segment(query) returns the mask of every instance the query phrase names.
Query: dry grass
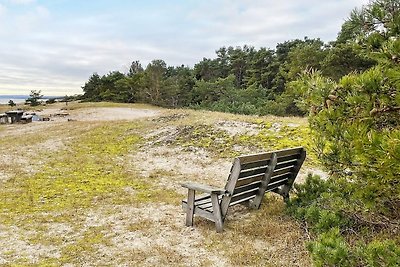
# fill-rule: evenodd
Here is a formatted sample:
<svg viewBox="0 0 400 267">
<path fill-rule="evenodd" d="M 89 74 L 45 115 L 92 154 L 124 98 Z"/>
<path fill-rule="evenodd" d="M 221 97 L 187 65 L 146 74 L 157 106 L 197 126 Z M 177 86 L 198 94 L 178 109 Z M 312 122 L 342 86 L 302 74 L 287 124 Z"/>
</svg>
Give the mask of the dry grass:
<svg viewBox="0 0 400 267">
<path fill-rule="evenodd" d="M 239 207 L 228 215 L 224 234 L 217 234 L 211 222 L 196 218 L 194 228 L 184 227 L 184 216 L 179 203 L 186 193 L 179 185 L 184 181 L 191 180 L 222 186 L 225 182 L 231 163 L 231 155 L 241 151 L 232 150 L 226 143 L 241 149 L 264 149 L 270 146 L 261 135 L 286 135 L 283 131 L 267 132 L 275 122 L 275 127 L 293 124 L 305 127 L 305 120 L 296 118 L 256 117 L 187 110 L 162 110 L 144 105 L 125 105 L 105 103 L 69 103 L 67 109 L 84 112 L 86 108 L 107 107 L 150 109 L 159 111 L 159 116 L 128 121 L 93 121 L 89 123 L 77 121 L 56 121 L 0 126 L 0 247 L 0 265 L 11 266 L 94 266 L 120 265 L 125 266 L 310 266 L 309 257 L 304 246 L 305 239 L 299 227 L 289 218 L 284 215 L 284 205 L 281 199 L 269 197 L 260 210 L 254 211 Z M 53 109 L 65 108 L 65 104 L 60 103 L 46 107 Z"/>
</svg>

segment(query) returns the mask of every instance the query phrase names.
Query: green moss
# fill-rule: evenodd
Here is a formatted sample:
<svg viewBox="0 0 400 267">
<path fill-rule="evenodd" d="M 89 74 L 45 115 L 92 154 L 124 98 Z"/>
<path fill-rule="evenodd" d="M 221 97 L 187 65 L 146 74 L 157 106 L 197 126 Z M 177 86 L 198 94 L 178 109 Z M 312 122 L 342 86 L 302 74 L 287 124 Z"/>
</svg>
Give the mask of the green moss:
<svg viewBox="0 0 400 267">
<path fill-rule="evenodd" d="M 81 237 L 81 238 L 64 247 L 61 252 L 61 257 L 59 260 L 62 264 L 71 263 L 80 264 L 84 262 L 89 262 L 91 257 L 88 255 L 93 255 L 97 250 L 99 245 L 106 246 L 111 245 L 111 241 L 109 239 L 106 235 L 106 229 L 99 227 L 90 227 Z"/>
<path fill-rule="evenodd" d="M 145 191 L 138 192 L 135 196 L 135 200 L 140 203 L 153 202 L 158 202 L 168 204 L 176 205 L 183 197 L 180 193 L 179 195 L 175 190 L 162 188 L 154 187 L 150 189 Z"/>
<path fill-rule="evenodd" d="M 316 155 L 313 152 L 311 136 L 310 131 L 307 125 L 302 124 L 298 126 L 289 125 L 287 122 L 281 121 L 275 118 L 274 121 L 280 125 L 277 130 L 273 128 L 273 123 L 259 119 L 254 121 L 259 125 L 260 129 L 257 134 L 242 134 L 230 135 L 225 131 L 217 128 L 212 125 L 203 124 L 179 126 L 177 130 L 177 135 L 173 141 L 172 144 L 184 147 L 188 149 L 197 148 L 201 148 L 206 150 L 215 157 L 229 158 L 241 155 L 240 151 L 234 150 L 235 146 L 246 147 L 256 151 L 267 151 L 283 149 L 293 147 L 301 146 L 305 147 L 308 152 L 307 159 L 307 164 L 318 164 Z"/>
<path fill-rule="evenodd" d="M 0 212 L 10 217 L 25 214 L 45 212 L 54 212 L 67 210 L 73 208 L 83 208 L 95 204 L 95 197 L 122 193 L 125 186 L 138 187 L 144 186 L 136 181 L 133 177 L 129 177 L 125 172 L 122 162 L 117 162 L 118 156 L 124 155 L 140 141 L 139 136 L 133 132 L 137 126 L 129 124 L 119 124 L 99 127 L 86 134 L 71 144 L 71 148 L 66 151 L 61 151 L 52 156 L 53 160 L 42 167 L 41 171 L 31 176 L 17 178 L 4 184 L 3 188 L 0 192 Z"/>
<path fill-rule="evenodd" d="M 192 126 L 193 125 L 179 127 L 178 132 L 178 136 L 176 137 L 175 144 L 189 149 L 192 147 L 196 147 L 204 149 L 208 151 L 217 156 L 224 157 L 229 157 L 233 152 L 233 138 L 226 133 L 225 131 L 216 129 L 216 128 L 210 125 L 201 124 Z"/>
</svg>

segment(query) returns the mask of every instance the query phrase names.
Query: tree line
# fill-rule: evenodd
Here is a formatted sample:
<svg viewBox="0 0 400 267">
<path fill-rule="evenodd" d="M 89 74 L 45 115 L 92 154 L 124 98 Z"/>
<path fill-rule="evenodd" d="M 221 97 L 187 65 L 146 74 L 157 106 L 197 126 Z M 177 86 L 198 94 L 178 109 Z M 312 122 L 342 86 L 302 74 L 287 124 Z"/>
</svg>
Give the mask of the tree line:
<svg viewBox="0 0 400 267">
<path fill-rule="evenodd" d="M 320 70 L 325 77 L 338 81 L 341 77 L 355 71 L 360 72 L 365 70 L 376 64 L 376 60 L 366 55 L 361 48 L 347 42 L 352 35 L 343 31 L 335 42 L 325 43 L 318 39 L 310 39 L 306 37 L 302 40 L 296 39 L 277 44 L 275 50 L 263 47 L 258 49 L 247 45 L 240 47 L 223 47 L 216 50 L 216 58 L 204 58 L 192 68 L 183 65 L 179 66 L 168 66 L 164 60 L 158 59 L 152 61 L 144 68 L 139 61 L 132 61 L 128 73 L 123 73 L 119 71 L 112 71 L 102 76 L 96 73 L 92 75 L 82 88 L 84 92 L 83 99 L 87 101 L 109 101 L 131 103 L 138 102 L 173 108 L 186 107 L 244 114 L 304 115 L 304 112 L 295 105 L 296 97 L 287 87 L 288 83 L 297 79 L 300 73 L 307 69 Z"/>
</svg>

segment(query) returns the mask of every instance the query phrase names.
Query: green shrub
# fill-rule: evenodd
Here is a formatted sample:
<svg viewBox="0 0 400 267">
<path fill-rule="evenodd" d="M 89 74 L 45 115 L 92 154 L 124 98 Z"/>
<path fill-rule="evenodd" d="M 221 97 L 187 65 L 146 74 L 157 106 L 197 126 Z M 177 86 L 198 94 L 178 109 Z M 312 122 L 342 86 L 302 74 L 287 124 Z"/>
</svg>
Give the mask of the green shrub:
<svg viewBox="0 0 400 267">
<path fill-rule="evenodd" d="M 349 266 L 354 266 L 351 258 L 351 254 L 349 248 L 346 243 L 343 237 L 341 235 L 338 227 L 332 229 L 327 232 L 320 235 L 317 240 L 309 243 L 308 248 L 310 250 L 312 259 L 317 267 L 322 266 L 333 266 L 337 267 L 342 266 L 342 267 Z"/>
<path fill-rule="evenodd" d="M 361 255 L 360 255 L 364 262 L 364 266 L 375 267 L 380 267 L 384 266 L 391 267 L 400 266 L 400 246 L 396 244 L 393 240 L 386 240 L 382 241 L 372 241 L 365 247 L 361 251 Z"/>
</svg>

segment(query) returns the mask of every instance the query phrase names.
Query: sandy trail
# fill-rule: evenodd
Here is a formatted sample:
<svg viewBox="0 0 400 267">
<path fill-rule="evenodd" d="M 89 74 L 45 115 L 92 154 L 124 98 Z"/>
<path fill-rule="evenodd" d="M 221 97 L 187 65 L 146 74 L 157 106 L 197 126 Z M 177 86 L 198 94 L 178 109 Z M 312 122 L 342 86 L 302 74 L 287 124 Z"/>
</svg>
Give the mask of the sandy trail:
<svg viewBox="0 0 400 267">
<path fill-rule="evenodd" d="M 133 120 L 159 115 L 160 111 L 156 110 L 144 109 L 131 108 L 111 107 L 103 107 L 101 108 L 86 108 L 71 110 L 51 109 L 47 109 L 37 113 L 37 115 L 45 117 L 49 117 L 53 121 L 65 121 L 69 120 L 76 121 L 114 121 Z"/>
</svg>

